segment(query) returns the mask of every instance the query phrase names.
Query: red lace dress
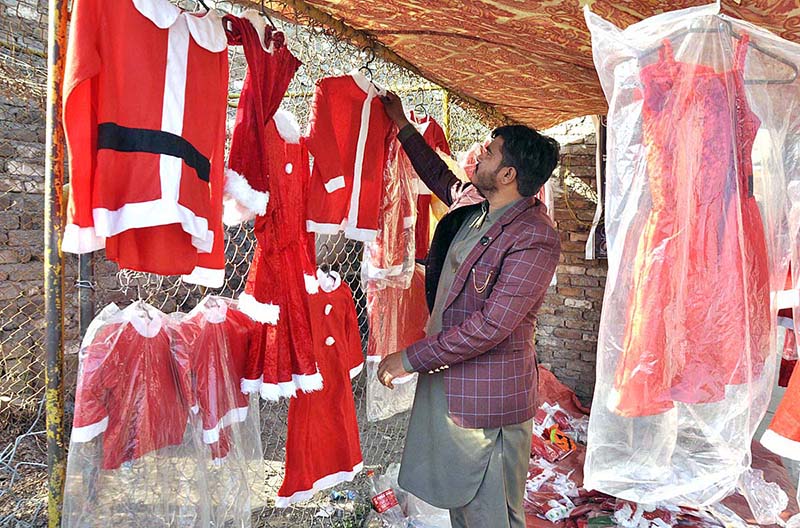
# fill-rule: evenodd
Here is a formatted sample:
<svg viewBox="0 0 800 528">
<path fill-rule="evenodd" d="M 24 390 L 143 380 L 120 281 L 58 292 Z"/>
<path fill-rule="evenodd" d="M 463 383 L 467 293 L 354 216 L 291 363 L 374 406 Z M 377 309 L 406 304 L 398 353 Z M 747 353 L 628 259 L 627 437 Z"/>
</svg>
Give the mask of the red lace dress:
<svg viewBox="0 0 800 528">
<path fill-rule="evenodd" d="M 611 406 L 621 416 L 647 416 L 670 410 L 675 402 L 705 403 L 723 400 L 726 385 L 742 384 L 760 374 L 768 351 L 769 313 L 769 277 L 763 224 L 753 192 L 751 150 L 760 121 L 747 105 L 742 75 L 748 40 L 746 34 L 736 47 L 733 70 L 720 73 L 707 66 L 675 61 L 669 41 L 665 41 L 658 61 L 641 69 L 644 99 L 642 114 L 651 207 L 639 240 L 633 268 L 633 279 L 622 351 L 617 368 Z"/>
</svg>

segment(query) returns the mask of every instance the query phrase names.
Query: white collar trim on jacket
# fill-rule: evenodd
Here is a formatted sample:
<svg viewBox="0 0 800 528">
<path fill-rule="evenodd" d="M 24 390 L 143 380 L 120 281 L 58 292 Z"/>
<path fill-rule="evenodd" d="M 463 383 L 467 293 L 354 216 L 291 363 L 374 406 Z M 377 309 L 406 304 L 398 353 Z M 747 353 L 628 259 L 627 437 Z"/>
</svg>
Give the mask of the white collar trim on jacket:
<svg viewBox="0 0 800 528">
<path fill-rule="evenodd" d="M 120 312 L 124 320 L 130 322 L 134 329 L 142 336 L 148 338 L 152 338 L 158 335 L 162 326 L 162 318 L 163 314 L 156 308 L 140 300 L 135 302 Z"/>
<path fill-rule="evenodd" d="M 375 95 L 385 95 L 386 90 L 380 87 L 376 84 L 372 82 L 358 70 L 353 70 L 348 74 L 360 89 L 370 96 L 375 98 Z"/>
<path fill-rule="evenodd" d="M 325 292 L 329 293 L 337 289 L 341 285 L 342 281 L 341 276 L 337 272 L 332 270 L 327 273 L 323 272 L 321 269 L 317 269 L 317 278 L 320 288 Z"/>
<path fill-rule="evenodd" d="M 220 16 L 212 10 L 200 16 L 195 15 L 184 11 L 172 4 L 167 0 L 132 0 L 134 5 L 139 12 L 161 29 L 171 28 L 181 16 L 185 19 L 190 33 L 197 44 L 210 52 L 221 52 L 227 50 L 227 38 L 225 34 Z"/>
</svg>

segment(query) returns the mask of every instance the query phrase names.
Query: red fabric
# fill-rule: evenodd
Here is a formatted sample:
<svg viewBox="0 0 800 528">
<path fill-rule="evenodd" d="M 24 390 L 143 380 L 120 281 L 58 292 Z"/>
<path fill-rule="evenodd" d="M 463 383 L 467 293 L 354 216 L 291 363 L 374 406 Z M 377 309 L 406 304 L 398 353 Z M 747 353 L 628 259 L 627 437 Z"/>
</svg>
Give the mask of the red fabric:
<svg viewBox="0 0 800 528">
<path fill-rule="evenodd" d="M 260 325 L 241 312 L 225 305 L 225 300 L 213 300 L 214 307 L 207 300 L 197 308 L 194 314 L 180 324 L 183 339 L 189 340 L 192 352 L 191 365 L 195 383 L 196 406 L 202 421 L 204 442 L 212 445 L 220 440 L 220 433 L 223 427 L 246 420 L 249 398 L 241 389 L 241 381 L 251 357 L 259 354 Z"/>
<path fill-rule="evenodd" d="M 325 383 L 321 391 L 310 393 L 299 393 L 289 404 L 285 473 L 276 504 L 281 507 L 311 498 L 315 492 L 352 479 L 362 466 L 362 457 L 355 406 L 350 378 L 363 364 L 360 336 L 353 298 L 349 288 L 339 279 L 329 285 L 334 288 L 326 292 L 324 277 L 320 277 L 321 286 L 318 293 L 309 296 L 313 323 L 314 352 Z"/>
<path fill-rule="evenodd" d="M 383 109 L 383 105 L 377 97 L 377 89 L 363 76 L 355 73 L 350 75 L 326 78 L 318 81 L 312 105 L 309 136 L 307 140 L 309 150 L 315 159 L 309 192 L 308 213 L 308 231 L 326 234 L 334 234 L 342 230 L 348 238 L 364 241 L 374 240 L 377 230 L 384 172 L 388 159 L 390 143 L 394 140 L 396 128 Z"/>
<path fill-rule="evenodd" d="M 290 119 L 280 111 L 267 125 L 265 137 L 270 176 L 270 202 L 266 215 L 257 217 L 254 230 L 257 244 L 244 292 L 253 296 L 259 304 L 277 306 L 281 312 L 275 330 L 264 329 L 262 357 L 258 371 L 264 385 L 275 386 L 282 383 L 285 388 L 298 381 L 297 376 L 312 376 L 318 373 L 313 351 L 311 328 L 304 273 L 312 277 L 314 267 L 309 254 L 303 216 L 309 171 L 307 151 L 303 143 L 291 143 L 280 136 L 274 119 Z M 240 306 L 249 315 L 254 316 Z"/>
<path fill-rule="evenodd" d="M 64 123 L 69 153 L 70 193 L 63 250 L 81 254 L 106 246 L 108 258 L 124 268 L 170 275 L 191 273 L 196 266 L 219 269 L 224 263 L 222 226 L 218 220 L 221 209 L 228 72 L 228 57 L 220 22 L 214 14 L 194 23 L 206 29 L 195 33 L 175 7 L 167 5 L 157 16 L 167 17 L 174 9 L 175 19 L 165 30 L 159 27 L 131 2 L 112 4 L 99 0 L 77 0 L 73 4 L 64 87 Z M 128 129 L 143 129 L 150 132 L 166 132 L 185 141 L 211 164 L 207 182 L 200 178 L 200 171 L 173 157 L 137 150 L 122 153 L 117 147 L 98 148 L 98 126 L 111 124 Z M 211 37 L 210 42 L 198 42 L 196 34 L 202 39 Z M 217 32 L 222 43 L 212 39 Z"/>
<path fill-rule="evenodd" d="M 706 403 L 724 399 L 726 385 L 743 383 L 760 373 L 768 350 L 769 312 L 769 277 L 765 239 L 758 206 L 748 187 L 752 172 L 750 152 L 760 122 L 747 106 L 741 73 L 747 46 L 746 35 L 738 45 L 734 69 L 720 74 L 706 66 L 675 62 L 667 41 L 659 61 L 642 69 L 641 76 L 644 87 L 644 142 L 648 147 L 648 173 L 652 207 L 640 238 L 634 266 L 628 322 L 615 380 L 617 413 L 628 417 L 658 414 L 672 408 L 673 402 Z M 729 99 L 736 99 L 736 113 L 732 120 Z M 737 217 L 741 210 L 741 232 Z"/>
<path fill-rule="evenodd" d="M 227 14 L 223 19 L 228 26 L 229 45 L 242 45 L 247 64 L 247 70 L 241 92 L 231 142 L 228 165 L 233 170 L 243 176 L 254 190 L 261 192 L 270 190 L 269 180 L 270 170 L 264 124 L 268 123 L 278 109 L 281 101 L 294 75 L 302 63 L 293 56 L 287 47 L 273 43 L 272 52 L 265 51 L 259 34 L 248 20 Z"/>
<path fill-rule="evenodd" d="M 76 389 L 72 441 L 89 441 L 102 432 L 102 469 L 115 469 L 125 462 L 136 459 L 161 448 L 182 443 L 192 399 L 188 348 L 181 346 L 172 347 L 166 327 L 162 326 L 152 337 L 145 337 L 129 322 L 108 324 L 99 331 L 93 342 L 82 350 L 82 361 Z M 165 320 L 156 322 L 165 326 Z"/>
<path fill-rule="evenodd" d="M 431 192 L 420 179 L 418 188 L 417 211 L 417 218 L 415 230 L 415 238 L 416 258 L 423 259 L 427 256 L 430 245 L 430 214 Z M 436 120 L 428 115 L 418 116 L 412 110 L 409 117 L 411 122 L 415 124 L 425 140 L 434 150 L 438 149 L 447 155 L 451 155 L 450 147 L 443 130 Z M 399 154 L 405 157 L 404 153 Z"/>
<path fill-rule="evenodd" d="M 778 407 L 767 431 L 761 442 L 768 448 L 779 455 L 795 460 L 800 460 L 800 370 L 795 368 L 783 397 Z M 772 437 L 771 442 L 767 441 L 768 435 Z"/>
<path fill-rule="evenodd" d="M 415 342 L 425 337 L 425 329 L 429 315 L 425 301 L 425 279 L 424 268 L 416 266 L 410 287 L 405 289 L 388 287 L 383 289 L 367 292 L 367 309 L 370 328 L 367 351 L 368 356 L 378 359 L 395 352 L 401 351 Z"/>
</svg>

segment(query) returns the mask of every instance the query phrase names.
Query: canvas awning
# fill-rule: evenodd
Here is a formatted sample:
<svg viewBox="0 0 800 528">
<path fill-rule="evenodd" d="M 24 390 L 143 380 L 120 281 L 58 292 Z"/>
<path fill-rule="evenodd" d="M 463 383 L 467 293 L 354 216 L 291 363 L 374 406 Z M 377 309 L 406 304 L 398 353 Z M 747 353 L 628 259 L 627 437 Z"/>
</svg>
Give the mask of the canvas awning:
<svg viewBox="0 0 800 528">
<path fill-rule="evenodd" d="M 589 34 L 584 21 L 582 5 L 591 1 L 593 11 L 622 27 L 661 12 L 708 3 L 688 0 L 547 0 L 541 1 L 485 0 L 290 0 L 285 3 L 310 16 L 327 15 L 358 31 L 373 36 L 378 42 L 415 67 L 422 75 L 454 92 L 493 106 L 507 118 L 540 128 L 545 128 L 577 116 L 605 113 L 606 104 L 593 66 Z M 788 39 L 800 42 L 800 6 L 793 0 L 741 0 L 723 2 L 722 12 L 769 29 Z M 283 14 L 291 18 L 293 10 L 288 9 Z"/>
</svg>

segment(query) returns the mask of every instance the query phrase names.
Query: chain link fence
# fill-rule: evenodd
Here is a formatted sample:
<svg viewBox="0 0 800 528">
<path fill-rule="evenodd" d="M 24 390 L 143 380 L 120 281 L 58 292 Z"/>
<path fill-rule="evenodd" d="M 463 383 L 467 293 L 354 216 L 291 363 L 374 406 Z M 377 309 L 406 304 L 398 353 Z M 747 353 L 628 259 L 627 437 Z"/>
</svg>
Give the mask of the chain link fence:
<svg viewBox="0 0 800 528">
<path fill-rule="evenodd" d="M 28 528 L 46 526 L 47 480 L 44 404 L 43 213 L 47 3 L 43 0 L 0 0 L 0 171 L 0 417 L 0 527 Z M 372 52 L 345 43 L 335 34 L 298 14 L 299 25 L 275 19 L 276 25 L 285 32 L 288 46 L 303 64 L 291 84 L 281 107 L 295 114 L 305 130 L 316 79 L 340 75 L 368 64 L 375 83 L 399 93 L 407 108 L 423 110 L 442 124 L 448 107 L 443 89 L 397 66 L 375 59 Z M 119 271 L 98 252 L 92 257 L 90 282 L 78 282 L 78 258 L 65 254 L 65 410 L 65 423 L 71 424 L 79 338 L 80 288 L 96 313 L 111 301 L 124 305 L 140 297 L 165 312 L 190 310 L 209 290 L 180 282 L 178 278 Z M 270 527 L 329 526 L 358 527 L 369 508 L 364 474 L 338 488 L 357 491 L 358 499 L 342 503 L 331 501 L 329 492 L 320 492 L 313 500 L 282 510 L 271 506 L 282 478 L 288 402 L 262 403 L 261 413 L 264 454 L 267 470 L 268 506 L 253 512 L 253 526 Z M 382 469 L 400 459 L 407 419 L 407 413 L 375 424 L 366 421 L 365 375 L 361 375 L 354 388 L 365 466 Z M 365 295 L 360 286 L 361 244 L 336 236 L 321 236 L 317 243 L 326 250 L 317 259 L 333 265 L 353 291 L 364 345 L 368 334 Z M 226 243 L 227 264 L 225 284 L 219 294 L 234 297 L 243 290 L 255 242 L 251 224 L 227 230 Z M 476 116 L 454 104 L 449 107 L 450 143 L 454 152 L 462 151 L 489 133 Z M 230 48 L 229 138 L 246 67 L 242 49 Z M 231 2 L 215 2 L 215 7 L 225 12 L 237 14 L 244 8 Z M 197 8 L 192 0 L 179 1 L 180 6 L 193 10 Z"/>
</svg>

